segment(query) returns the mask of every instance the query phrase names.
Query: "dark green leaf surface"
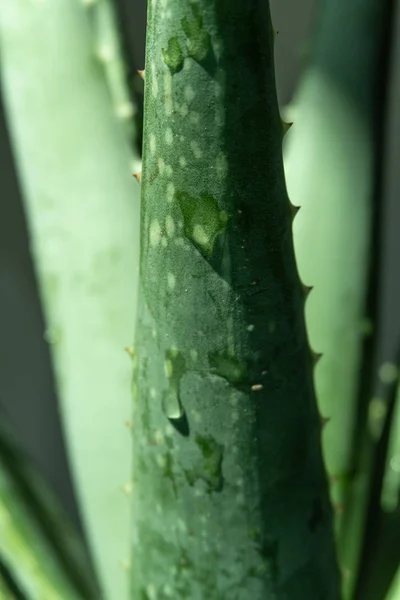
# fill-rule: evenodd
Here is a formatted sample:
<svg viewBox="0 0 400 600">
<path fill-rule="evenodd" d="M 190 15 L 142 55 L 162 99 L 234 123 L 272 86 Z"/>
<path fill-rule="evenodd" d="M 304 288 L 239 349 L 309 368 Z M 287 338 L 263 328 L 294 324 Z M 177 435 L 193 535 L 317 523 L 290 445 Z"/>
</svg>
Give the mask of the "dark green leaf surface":
<svg viewBox="0 0 400 600">
<path fill-rule="evenodd" d="M 295 266 L 292 237 L 292 212 L 285 188 L 282 161 L 282 126 L 277 105 L 273 58 L 273 38 L 268 1 L 153 0 L 149 2 L 145 102 L 144 159 L 142 179 L 141 292 L 135 358 L 134 402 L 133 569 L 132 573 L 133 597 L 148 600 L 168 598 L 198 600 L 338 600 L 339 580 L 334 552 L 331 515 L 320 445 L 321 425 L 312 384 L 312 361 L 304 327 L 304 294 Z"/>
</svg>

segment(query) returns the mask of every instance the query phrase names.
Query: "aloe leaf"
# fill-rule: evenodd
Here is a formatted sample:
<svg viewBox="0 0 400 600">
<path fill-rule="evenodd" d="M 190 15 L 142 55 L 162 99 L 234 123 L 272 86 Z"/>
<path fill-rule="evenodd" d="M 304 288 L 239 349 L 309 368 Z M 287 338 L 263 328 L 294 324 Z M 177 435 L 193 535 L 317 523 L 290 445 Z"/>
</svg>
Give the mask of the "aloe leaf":
<svg viewBox="0 0 400 600">
<path fill-rule="evenodd" d="M 137 113 L 137 108 L 132 100 L 132 91 L 128 86 L 128 75 L 123 53 L 114 0 L 83 0 L 91 24 L 93 41 L 96 56 L 101 64 L 108 87 L 115 113 L 124 124 L 129 141 L 133 143 L 135 136 L 135 117 Z M 141 167 L 136 155 L 137 168 Z"/>
<path fill-rule="evenodd" d="M 385 512 L 393 512 L 400 508 L 400 386 L 397 392 L 396 402 L 390 436 L 386 466 L 381 495 L 382 507 Z M 397 365 L 392 365 L 393 369 L 398 369 Z"/>
<path fill-rule="evenodd" d="M 373 256 L 379 249 L 371 244 L 374 238 L 373 221 L 378 221 L 378 211 L 374 205 L 376 199 L 377 167 L 382 149 L 378 146 L 377 133 L 383 124 L 382 76 L 384 48 L 388 45 L 391 1 L 371 0 L 341 1 L 321 0 L 309 60 L 290 110 L 290 119 L 294 124 L 287 136 L 284 149 L 285 170 L 289 195 L 293 203 L 301 207 L 294 223 L 294 242 L 299 273 L 305 284 L 314 286 L 306 305 L 306 321 L 311 347 L 322 355 L 315 372 L 315 384 L 320 411 L 329 421 L 323 433 L 324 458 L 331 484 L 331 497 L 336 509 L 335 520 L 341 566 L 343 570 L 345 598 L 350 598 L 357 573 L 366 508 L 369 468 L 365 461 L 354 478 L 354 451 L 356 434 L 366 419 L 359 413 L 360 375 L 371 376 L 361 370 L 366 337 L 378 324 L 366 320 L 369 277 Z"/>
<path fill-rule="evenodd" d="M 2 425 L 0 429 L 0 561 L 20 592 L 29 600 L 97 600 L 99 596 L 94 574 L 82 540 L 75 531 L 52 493 L 28 460 L 17 448 L 9 433 Z M 7 580 L 3 578 L 3 587 L 8 593 L 1 598 L 15 598 L 7 583 Z"/>
<path fill-rule="evenodd" d="M 339 577 L 335 559 L 330 505 L 320 446 L 321 425 L 312 384 L 312 361 L 304 325 L 304 292 L 296 270 L 292 237 L 292 211 L 286 192 L 282 160 L 282 125 L 277 105 L 273 52 L 273 36 L 268 1 L 150 0 L 148 8 L 142 189 L 140 295 L 135 352 L 133 437 L 134 447 L 132 589 L 134 598 L 218 599 L 225 598 L 267 600 L 339 599 Z"/>
<path fill-rule="evenodd" d="M 400 482 L 396 467 L 399 449 L 399 366 L 400 355 L 398 350 L 395 362 L 385 362 L 379 370 L 382 389 L 372 402 L 369 418 L 370 435 L 376 447 L 371 480 L 361 566 L 358 575 L 357 594 L 366 600 L 375 600 L 375 598 L 385 598 L 392 583 L 400 562 Z"/>
<path fill-rule="evenodd" d="M 396 574 L 396 576 L 385 599 L 386 600 L 400 600 L 400 565 L 398 571 Z"/>
<path fill-rule="evenodd" d="M 33 259 L 35 263 L 47 328 L 45 336 L 51 347 L 67 449 L 83 522 L 105 598 L 123 600 L 128 597 L 129 517 L 129 500 L 124 492 L 131 477 L 131 435 L 125 424 L 131 417 L 130 381 L 131 363 L 124 351 L 134 332 L 136 285 L 138 266 L 139 187 L 131 175 L 131 163 L 135 158 L 129 145 L 126 120 L 116 111 L 104 68 L 96 53 L 96 43 L 86 5 L 70 0 L 35 2 L 0 0 L 0 34 L 2 82 L 8 124 L 26 212 Z"/>
<path fill-rule="evenodd" d="M 4 565 L 0 563 L 0 597 L 4 600 L 25 600 L 22 595 L 19 589 L 17 588 L 15 583 L 10 576 Z"/>
</svg>

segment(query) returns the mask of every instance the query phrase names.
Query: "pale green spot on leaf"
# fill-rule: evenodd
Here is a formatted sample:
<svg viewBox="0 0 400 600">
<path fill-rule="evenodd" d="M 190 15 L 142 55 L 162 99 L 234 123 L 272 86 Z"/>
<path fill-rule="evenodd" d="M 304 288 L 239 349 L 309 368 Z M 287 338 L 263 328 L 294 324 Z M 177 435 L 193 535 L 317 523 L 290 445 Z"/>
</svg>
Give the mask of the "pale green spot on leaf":
<svg viewBox="0 0 400 600">
<path fill-rule="evenodd" d="M 150 226 L 149 235 L 150 246 L 154 248 L 158 245 L 161 239 L 162 232 L 161 229 L 160 225 L 157 219 L 155 219 L 151 222 Z"/>
</svg>

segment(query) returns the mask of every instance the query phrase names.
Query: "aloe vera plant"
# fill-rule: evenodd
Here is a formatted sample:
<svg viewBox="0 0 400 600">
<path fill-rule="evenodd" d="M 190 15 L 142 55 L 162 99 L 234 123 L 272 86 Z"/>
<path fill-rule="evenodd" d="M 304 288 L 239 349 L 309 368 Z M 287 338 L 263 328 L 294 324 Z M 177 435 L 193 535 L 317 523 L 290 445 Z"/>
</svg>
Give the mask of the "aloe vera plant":
<svg viewBox="0 0 400 600">
<path fill-rule="evenodd" d="M 391 429 L 386 462 L 386 467 L 381 496 L 383 508 L 388 512 L 392 512 L 398 508 L 400 496 L 400 385 L 397 391 L 393 421 Z"/>
<path fill-rule="evenodd" d="M 12 584 L 11 584 L 7 581 L 7 577 L 1 576 L 0 581 L 0 591 L 1 597 L 5 600 L 18 600 L 17 597 L 14 592 Z"/>
<path fill-rule="evenodd" d="M 2 599 L 27 597 L 31 600 L 99 600 L 99 591 L 90 561 L 80 539 L 70 524 L 68 519 L 54 497 L 29 461 L 18 449 L 10 433 L 3 425 L 4 414 L 2 420 L 0 432 L 0 573 L 4 574 L 0 582 L 0 594 Z"/>
<path fill-rule="evenodd" d="M 297 274 L 292 241 L 293 210 L 286 192 L 282 160 L 283 127 L 277 104 L 273 58 L 273 37 L 268 1 L 153 1 L 149 3 L 146 59 L 139 316 L 136 337 L 133 433 L 134 444 L 132 589 L 134 598 L 225 598 L 232 594 L 239 599 L 339 598 L 339 580 L 334 551 L 330 508 L 320 446 L 321 418 L 317 411 L 312 378 L 313 357 L 308 345 L 304 323 L 305 292 Z"/>
<path fill-rule="evenodd" d="M 138 259 L 139 189 L 129 175 L 133 111 L 126 85 L 111 0 L 56 0 L 51 3 L 0 0 L 0 32 L 2 79 L 8 122 L 19 172 L 53 358 L 75 484 L 98 578 L 75 535 L 72 542 L 62 517 L 0 433 L 0 598 L 36 600 L 205 600 L 337 600 L 342 597 L 328 485 L 321 449 L 322 426 L 331 418 L 325 432 L 325 455 L 334 503 L 347 499 L 356 430 L 367 433 L 355 403 L 362 339 L 371 225 L 374 151 L 373 91 L 388 2 L 323 0 L 311 61 L 295 104 L 296 125 L 289 136 L 287 195 L 281 145 L 288 126 L 279 116 L 274 73 L 274 37 L 268 0 L 149 0 L 145 87 L 144 161 L 137 179 L 142 182 L 140 285 L 135 348 L 129 350 L 134 365 L 132 422 L 130 418 L 129 364 L 122 352 L 134 329 Z M 345 599 L 353 600 L 368 496 L 362 501 L 359 482 L 351 507 L 357 523 L 337 519 Z M 394 420 L 384 492 L 398 493 L 399 479 L 389 466 L 398 453 L 398 419 Z M 322 174 L 334 167 L 336 182 L 327 190 Z M 369 471 L 374 459 L 374 445 L 367 444 L 366 460 Z M 360 60 L 365 67 L 358 87 L 354 82 Z M 321 197 L 331 210 L 317 211 Z M 133 432 L 133 471 L 130 435 L 124 420 Z M 395 581 L 389 599 L 399 598 Z M 345 42 L 334 44 L 340 32 Z M 331 137 L 334 122 L 339 137 Z"/>
<path fill-rule="evenodd" d="M 362 542 L 360 566 L 358 570 L 356 596 L 371 600 L 378 598 L 393 599 L 397 585 L 400 555 L 399 541 L 400 537 L 400 490 L 397 464 L 399 453 L 399 377 L 400 353 L 398 348 L 395 362 L 383 364 L 380 369 L 381 389 L 375 400 L 375 418 L 370 420 L 370 427 L 374 425 L 372 431 L 375 441 L 375 450 L 372 467 L 370 491 L 368 495 L 366 523 Z"/>
<path fill-rule="evenodd" d="M 360 406 L 360 392 L 365 394 L 366 382 L 359 379 L 369 377 L 370 364 L 362 370 L 365 335 L 377 330 L 376 314 L 368 314 L 367 298 L 369 285 L 376 297 L 377 282 L 370 277 L 372 258 L 378 251 L 376 234 L 381 201 L 377 183 L 379 156 L 382 151 L 377 133 L 382 126 L 385 106 L 382 73 L 386 73 L 387 53 L 383 50 L 390 44 L 389 25 L 392 19 L 393 3 L 389 0 L 360 0 L 355 2 L 324 0 L 318 4 L 318 17 L 307 67 L 290 109 L 290 117 L 295 122 L 285 142 L 285 170 L 290 198 L 302 208 L 294 224 L 294 243 L 300 275 L 305 283 L 315 286 L 306 306 L 306 322 L 312 348 L 323 354 L 315 372 L 315 382 L 320 411 L 330 419 L 323 436 L 325 462 L 330 478 L 332 499 L 336 507 L 336 527 L 340 559 L 344 572 L 344 591 L 346 599 L 352 596 L 362 544 L 372 447 L 360 462 L 358 438 L 366 426 L 365 410 Z M 361 399 L 366 404 L 370 397 Z"/>
<path fill-rule="evenodd" d="M 131 364 L 124 351 L 132 339 L 134 328 L 138 251 L 139 199 L 131 173 L 131 164 L 134 158 L 130 145 L 127 103 L 120 80 L 121 60 L 112 22 L 106 27 L 110 14 L 103 0 L 97 6 L 87 7 L 75 0 L 58 0 L 43 3 L 0 0 L 0 34 L 2 85 L 8 125 L 21 186 L 31 244 L 47 328 L 46 339 L 50 344 L 69 459 L 83 522 L 105 599 L 128 599 L 129 527 L 129 484 L 131 473 L 131 435 L 125 424 L 130 418 L 130 389 Z M 90 27 L 100 21 L 101 27 Z"/>
<path fill-rule="evenodd" d="M 399 569 L 387 595 L 387 596 L 386 600 L 399 600 L 400 598 L 400 569 Z"/>
</svg>

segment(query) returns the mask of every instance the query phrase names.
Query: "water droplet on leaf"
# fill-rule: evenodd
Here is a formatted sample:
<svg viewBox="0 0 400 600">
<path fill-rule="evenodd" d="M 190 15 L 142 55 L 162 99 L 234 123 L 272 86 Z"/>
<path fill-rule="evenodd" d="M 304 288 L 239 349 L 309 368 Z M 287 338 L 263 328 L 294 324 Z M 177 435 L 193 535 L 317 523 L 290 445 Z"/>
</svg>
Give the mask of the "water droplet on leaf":
<svg viewBox="0 0 400 600">
<path fill-rule="evenodd" d="M 190 434 L 188 419 L 182 404 L 177 394 L 174 394 L 172 390 L 164 395 L 162 399 L 162 410 L 174 428 L 182 435 L 186 437 Z"/>
</svg>

